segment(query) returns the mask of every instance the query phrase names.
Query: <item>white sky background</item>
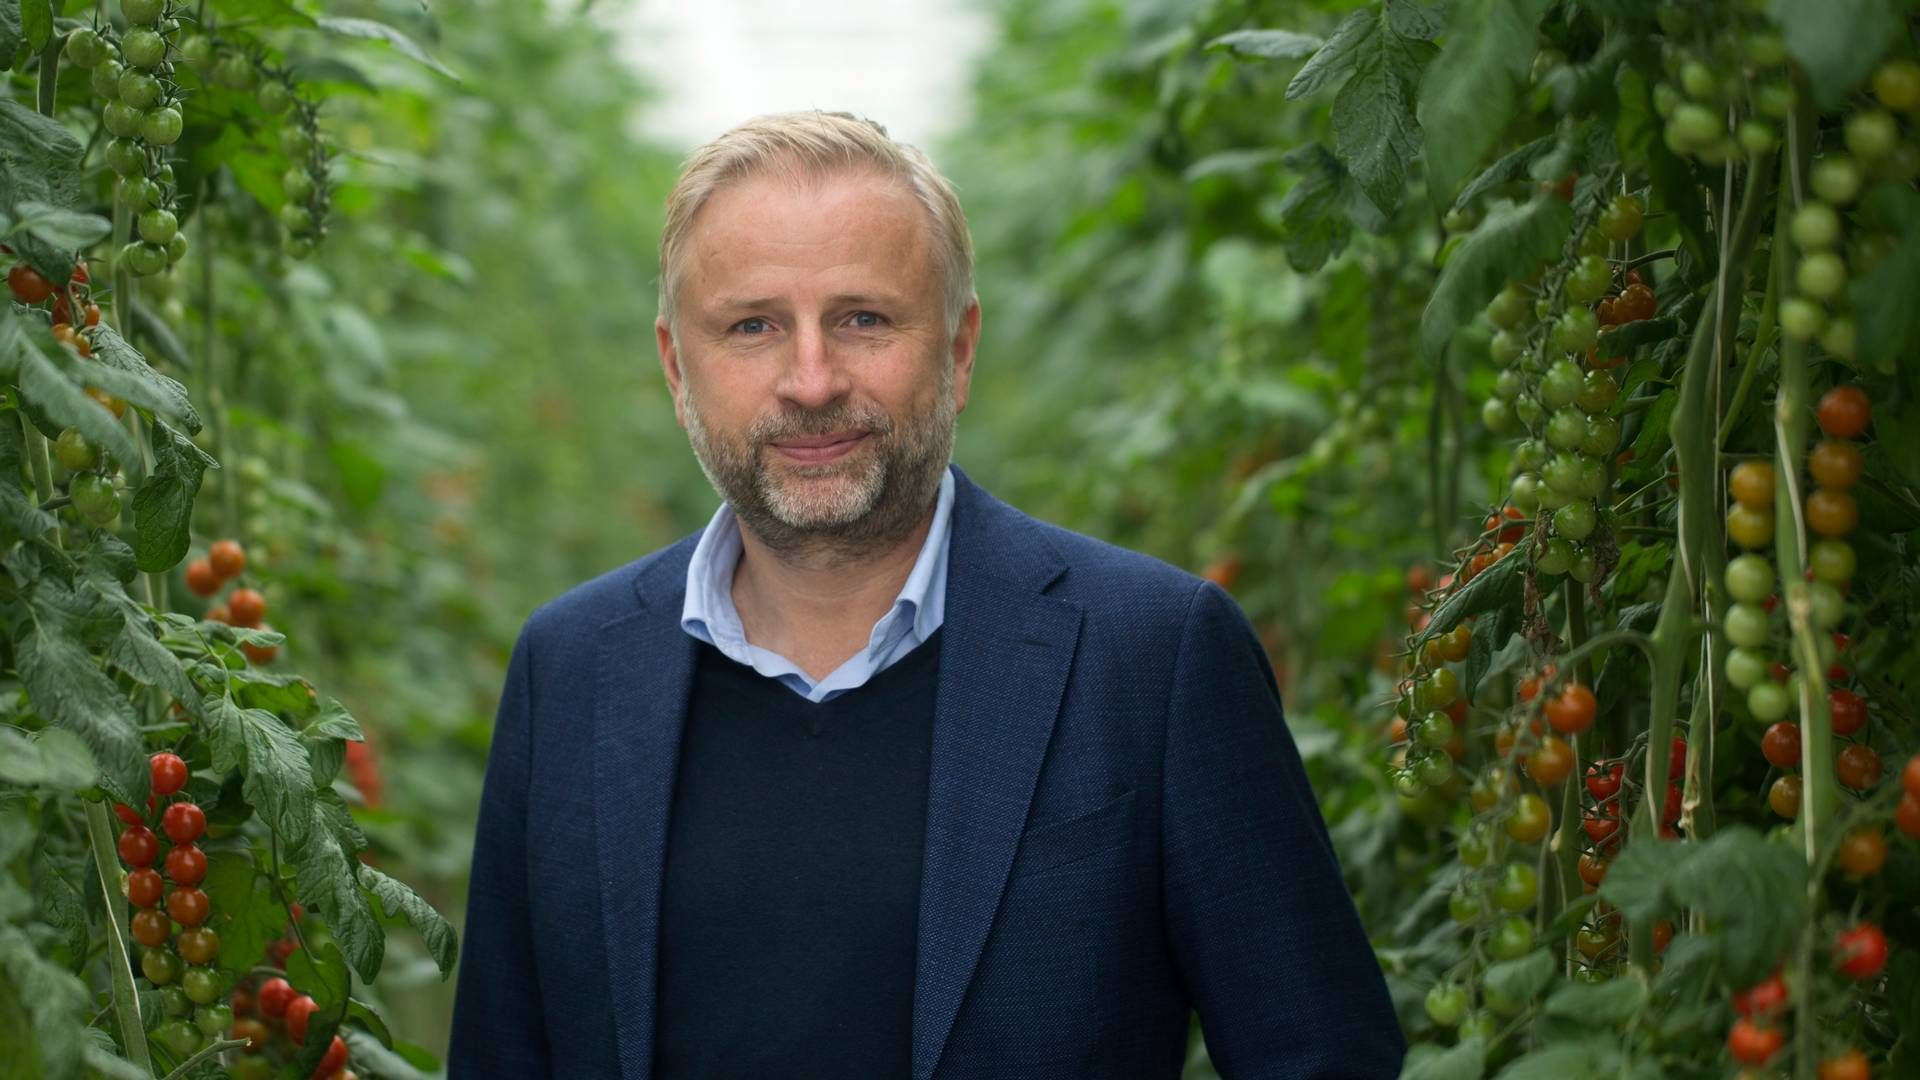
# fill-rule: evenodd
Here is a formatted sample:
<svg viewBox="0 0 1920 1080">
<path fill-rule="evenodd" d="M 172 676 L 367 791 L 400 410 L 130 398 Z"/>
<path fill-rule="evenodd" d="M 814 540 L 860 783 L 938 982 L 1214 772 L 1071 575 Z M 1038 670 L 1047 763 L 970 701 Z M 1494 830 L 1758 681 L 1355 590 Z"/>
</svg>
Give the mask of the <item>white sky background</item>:
<svg viewBox="0 0 1920 1080">
<path fill-rule="evenodd" d="M 970 73 L 974 59 L 990 42 L 993 21 L 984 6 L 957 0 L 634 0 L 614 14 L 623 38 L 622 52 L 659 90 L 662 98 L 637 119 L 641 131 L 679 149 L 690 149 L 755 114 L 809 108 L 850 111 L 882 123 L 895 138 L 929 149 L 966 123 Z"/>
</svg>

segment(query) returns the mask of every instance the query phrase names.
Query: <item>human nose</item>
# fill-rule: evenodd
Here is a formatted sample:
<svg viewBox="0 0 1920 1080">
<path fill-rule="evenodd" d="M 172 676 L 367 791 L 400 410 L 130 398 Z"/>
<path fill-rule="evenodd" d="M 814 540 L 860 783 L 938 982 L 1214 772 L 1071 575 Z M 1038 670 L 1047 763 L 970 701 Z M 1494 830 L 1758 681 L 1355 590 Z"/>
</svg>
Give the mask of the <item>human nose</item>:
<svg viewBox="0 0 1920 1080">
<path fill-rule="evenodd" d="M 816 322 L 802 325 L 794 336 L 792 348 L 779 385 L 779 394 L 802 407 L 812 409 L 821 408 L 851 391 L 851 380 L 847 369 L 828 336 Z"/>
</svg>

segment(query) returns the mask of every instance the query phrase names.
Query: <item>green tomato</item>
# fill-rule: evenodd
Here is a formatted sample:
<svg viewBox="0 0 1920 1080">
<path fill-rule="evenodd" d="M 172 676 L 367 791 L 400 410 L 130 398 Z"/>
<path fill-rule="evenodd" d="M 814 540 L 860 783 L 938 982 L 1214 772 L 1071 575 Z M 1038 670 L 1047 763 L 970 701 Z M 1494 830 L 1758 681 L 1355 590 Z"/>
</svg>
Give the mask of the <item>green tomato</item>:
<svg viewBox="0 0 1920 1080">
<path fill-rule="evenodd" d="M 106 163 L 113 172 L 124 177 L 129 177 L 144 174 L 147 162 L 146 153 L 139 143 L 130 138 L 114 138 L 108 145 L 105 152 Z"/>
<path fill-rule="evenodd" d="M 1585 435 L 1578 449 L 1587 455 L 1603 458 L 1609 456 L 1616 450 L 1621 440 L 1621 422 L 1610 414 L 1587 417 Z"/>
<path fill-rule="evenodd" d="M 1783 335 L 1796 342 L 1808 342 L 1818 336 L 1825 322 L 1825 314 L 1820 305 L 1803 297 L 1788 297 L 1780 302 L 1778 317 Z"/>
<path fill-rule="evenodd" d="M 179 42 L 179 54 L 182 60 L 203 70 L 213 58 L 214 51 L 212 38 L 203 34 L 195 34 Z"/>
<path fill-rule="evenodd" d="M 158 23 L 165 13 L 166 0 L 122 0 L 121 5 L 122 13 L 130 24 L 141 26 L 152 26 Z"/>
<path fill-rule="evenodd" d="M 1591 550 L 1585 547 L 1580 547 L 1568 572 L 1569 576 L 1581 583 L 1591 583 L 1598 571 L 1597 558 Z"/>
<path fill-rule="evenodd" d="M 1769 725 L 1784 718 L 1790 710 L 1792 699 L 1787 689 L 1768 677 L 1756 683 L 1747 689 L 1747 701 L 1749 710 L 1755 721 L 1764 725 Z"/>
<path fill-rule="evenodd" d="M 1754 93 L 1755 108 L 1761 114 L 1777 120 L 1783 120 L 1791 113 L 1797 97 L 1791 85 L 1783 81 L 1762 83 Z"/>
<path fill-rule="evenodd" d="M 1637 197 L 1630 195 L 1620 195 L 1611 200 L 1598 219 L 1596 226 L 1601 233 L 1613 242 L 1623 242 L 1631 239 L 1640 232 L 1644 219 L 1644 206 Z"/>
<path fill-rule="evenodd" d="M 1729 608 L 1725 617 L 1725 630 L 1728 640 L 1738 646 L 1750 649 L 1759 649 L 1766 645 L 1770 637 L 1770 623 L 1768 613 L 1757 604 L 1735 603 Z"/>
<path fill-rule="evenodd" d="M 1483 426 L 1493 435 L 1509 435 L 1517 432 L 1519 425 L 1512 406 L 1509 402 L 1498 397 L 1488 398 L 1483 404 L 1481 419 Z"/>
<path fill-rule="evenodd" d="M 1597 514 L 1591 502 L 1583 500 L 1568 503 L 1554 511 L 1552 522 L 1556 535 L 1573 540 L 1582 540 L 1591 535 L 1597 525 Z"/>
<path fill-rule="evenodd" d="M 94 66 L 89 78 L 89 86 L 94 96 L 105 99 L 110 103 L 118 96 L 118 81 L 125 69 L 118 61 L 109 57 Z M 109 134 L 123 134 L 108 127 Z"/>
<path fill-rule="evenodd" d="M 184 119 L 181 112 L 176 106 L 168 105 L 146 111 L 141 120 L 140 134 L 147 142 L 163 146 L 177 142 L 183 130 Z"/>
<path fill-rule="evenodd" d="M 1562 537 L 1556 537 L 1549 540 L 1539 551 L 1536 566 L 1542 573 L 1557 575 L 1566 573 L 1570 570 L 1577 555 L 1577 550 L 1572 542 Z"/>
<path fill-rule="evenodd" d="M 1520 958 L 1533 948 L 1534 934 L 1531 924 L 1523 917 L 1511 916 L 1502 920 L 1488 944 L 1489 953 L 1497 960 L 1512 960 Z"/>
<path fill-rule="evenodd" d="M 1581 409 L 1590 414 L 1604 413 L 1611 409 L 1619 393 L 1619 382 L 1609 371 L 1601 370 L 1587 371 L 1582 381 L 1576 403 Z"/>
<path fill-rule="evenodd" d="M 187 970 L 182 979 L 182 987 L 186 996 L 194 1003 L 200 1005 L 209 1005 L 221 996 L 221 981 L 217 973 L 207 967 L 192 967 Z"/>
<path fill-rule="evenodd" d="M 1458 852 L 1462 864 L 1471 867 L 1479 867 L 1484 865 L 1492 856 L 1492 843 L 1489 834 L 1484 830 L 1472 827 L 1459 839 Z"/>
<path fill-rule="evenodd" d="M 1561 409 L 1571 404 L 1579 393 L 1582 378 L 1579 366 L 1569 359 L 1563 357 L 1553 362 L 1540 381 L 1538 396 L 1541 404 L 1550 409 Z"/>
<path fill-rule="evenodd" d="M 1514 364 L 1526 351 L 1525 335 L 1510 329 L 1503 329 L 1496 332 L 1490 341 L 1489 347 L 1490 357 L 1503 366 Z"/>
<path fill-rule="evenodd" d="M 171 983 L 180 974 L 181 962 L 169 949 L 162 947 L 145 949 L 141 959 L 141 969 L 146 978 L 156 986 L 164 987 Z"/>
<path fill-rule="evenodd" d="M 126 244 L 121 250 L 121 256 L 130 270 L 136 275 L 143 277 L 158 273 L 166 268 L 166 250 L 162 246 L 140 242 Z"/>
<path fill-rule="evenodd" d="M 1515 328 L 1526 319 L 1530 306 L 1526 295 L 1517 285 L 1507 284 L 1488 306 L 1487 316 L 1497 329 L 1507 330 Z"/>
<path fill-rule="evenodd" d="M 1805 250 L 1819 250 L 1832 249 L 1838 245 L 1842 232 L 1842 224 L 1838 213 L 1832 206 L 1820 201 L 1809 201 L 1795 211 L 1790 221 L 1790 234 L 1795 245 Z"/>
<path fill-rule="evenodd" d="M 260 85 L 255 99 L 265 112 L 276 115 L 285 111 L 292 103 L 292 94 L 286 84 L 276 79 L 269 79 Z"/>
<path fill-rule="evenodd" d="M 1725 663 L 1725 672 L 1729 683 L 1737 689 L 1749 690 L 1769 677 L 1769 662 L 1763 653 L 1743 647 L 1736 647 L 1729 650 Z"/>
<path fill-rule="evenodd" d="M 1605 295 L 1611 282 L 1611 269 L 1606 259 L 1599 255 L 1589 254 L 1581 257 L 1568 274 L 1564 284 L 1565 294 L 1569 300 L 1579 304 L 1592 303 Z"/>
<path fill-rule="evenodd" d="M 1523 863 L 1510 863 L 1505 867 L 1493 893 L 1496 904 L 1508 912 L 1520 912 L 1532 906 L 1537 896 L 1538 885 L 1537 876 L 1533 868 Z"/>
<path fill-rule="evenodd" d="M 1856 570 L 1856 558 L 1854 550 L 1846 541 L 1835 539 L 1823 539 L 1815 542 L 1809 553 L 1809 565 L 1815 576 L 1816 581 L 1842 585 L 1851 580 Z"/>
<path fill-rule="evenodd" d="M 142 239 L 149 242 L 164 245 L 176 235 L 178 230 L 178 221 L 174 214 L 168 210 L 156 208 L 143 212 L 138 219 L 139 232 Z"/>
<path fill-rule="evenodd" d="M 1845 599 L 1837 587 L 1829 582 L 1818 580 L 1818 574 L 1810 587 L 1811 607 L 1815 625 L 1824 630 L 1832 630 L 1838 627 L 1844 618 L 1845 608 Z"/>
<path fill-rule="evenodd" d="M 1729 594 L 1737 601 L 1747 604 L 1761 604 L 1773 590 L 1776 578 L 1772 565 L 1762 556 L 1750 552 L 1739 556 L 1729 562 L 1726 569 L 1726 582 Z"/>
<path fill-rule="evenodd" d="M 251 60 L 239 53 L 230 53 L 216 62 L 213 71 L 213 76 L 215 83 L 230 90 L 241 91 L 252 89 L 256 82 L 258 74 Z"/>
<path fill-rule="evenodd" d="M 1886 157 L 1899 142 L 1899 129 L 1893 118 L 1885 112 L 1875 109 L 1856 113 L 1847 120 L 1844 129 L 1844 140 L 1849 151 L 1857 160 L 1871 163 Z"/>
<path fill-rule="evenodd" d="M 288 169 L 283 175 L 282 180 L 283 191 L 290 203 L 304 203 L 310 199 L 316 189 L 311 175 L 306 169 L 296 167 Z"/>
<path fill-rule="evenodd" d="M 1536 471 L 1545 464 L 1549 456 L 1547 448 L 1541 441 L 1527 438 L 1516 445 L 1513 460 L 1516 467 L 1523 471 Z"/>
<path fill-rule="evenodd" d="M 1455 776 L 1455 764 L 1450 756 L 1443 750 L 1430 750 L 1419 758 L 1415 765 L 1415 770 L 1422 783 L 1429 787 L 1438 787 L 1446 783 Z"/>
<path fill-rule="evenodd" d="M 1546 442 L 1556 449 L 1564 451 L 1576 450 L 1585 440 L 1587 433 L 1587 421 L 1584 415 L 1572 408 L 1559 408 L 1548 420 L 1545 432 Z"/>
<path fill-rule="evenodd" d="M 1799 290 L 1803 295 L 1817 299 L 1830 301 L 1838 298 L 1844 291 L 1847 279 L 1845 262 L 1839 254 L 1829 251 L 1815 251 L 1804 255 L 1797 265 L 1795 279 Z"/>
<path fill-rule="evenodd" d="M 1763 121 L 1751 118 L 1741 122 L 1736 129 L 1736 140 L 1740 147 L 1750 155 L 1764 155 L 1773 151 L 1778 145 L 1778 135 L 1773 126 Z"/>
<path fill-rule="evenodd" d="M 1415 741 L 1420 745 L 1436 749 L 1443 748 L 1454 734 L 1454 726 L 1451 719 L 1445 712 L 1434 711 L 1428 713 L 1420 722 L 1415 733 Z"/>
<path fill-rule="evenodd" d="M 91 69 L 109 57 L 109 50 L 103 39 L 93 29 L 84 27 L 74 31 L 67 37 L 63 51 L 63 55 L 67 61 L 77 67 Z"/>
<path fill-rule="evenodd" d="M 280 222 L 287 232 L 296 235 L 304 234 L 312 231 L 314 223 L 312 214 L 305 206 L 289 203 L 281 208 L 279 215 Z"/>
<path fill-rule="evenodd" d="M 1676 105 L 1665 129 L 1665 134 L 1669 144 L 1682 152 L 1696 152 L 1715 143 L 1724 133 L 1724 125 L 1715 112 L 1696 102 L 1688 101 Z"/>
<path fill-rule="evenodd" d="M 1583 354 L 1596 342 L 1598 331 L 1597 318 L 1593 312 L 1583 307 L 1578 307 L 1563 313 L 1554 325 L 1552 336 L 1554 347 L 1564 352 Z"/>
<path fill-rule="evenodd" d="M 1406 769 L 1397 772 L 1392 776 L 1396 792 L 1403 797 L 1411 799 L 1416 798 L 1423 794 L 1425 790 L 1425 786 L 1413 769 Z"/>
<path fill-rule="evenodd" d="M 158 204 L 164 194 L 159 184 L 149 177 L 142 176 L 124 177 L 116 184 L 116 192 L 119 200 L 131 212 L 142 212 Z"/>
<path fill-rule="evenodd" d="M 1458 1038 L 1462 1043 L 1472 1039 L 1478 1039 L 1484 1048 L 1490 1050 L 1498 1040 L 1499 1024 L 1493 1015 L 1485 1011 L 1479 1011 L 1471 1014 L 1461 1022 L 1458 1028 Z"/>
<path fill-rule="evenodd" d="M 1829 203 L 1842 206 L 1850 204 L 1858 195 L 1862 180 L 1859 168 L 1846 154 L 1833 154 L 1822 158 L 1814 164 L 1810 178 L 1810 184 L 1818 197 Z"/>
<path fill-rule="evenodd" d="M 168 267 L 177 263 L 186 255 L 188 248 L 188 242 L 184 233 L 178 232 L 164 245 L 166 259 Z"/>
<path fill-rule="evenodd" d="M 1464 925 L 1476 924 L 1487 912 L 1484 897 L 1463 888 L 1457 890 L 1450 896 L 1448 908 L 1450 917 L 1457 923 Z"/>
<path fill-rule="evenodd" d="M 1719 94 L 1719 80 L 1710 67 L 1700 59 L 1689 59 L 1683 63 L 1680 72 L 1680 85 L 1684 92 L 1694 100 L 1709 103 L 1715 102 Z"/>
<path fill-rule="evenodd" d="M 99 473 L 81 473 L 72 478 L 69 485 L 69 495 L 76 510 L 86 519 L 97 525 L 109 522 L 120 510 L 120 500 L 111 480 Z M 162 981 L 155 979 L 156 985 Z"/>
<path fill-rule="evenodd" d="M 133 67 L 151 69 L 160 64 L 166 53 L 166 41 L 156 30 L 143 27 L 128 30 L 121 38 L 121 50 L 126 64 Z"/>
<path fill-rule="evenodd" d="M 1545 418 L 1544 408 L 1532 394 L 1521 394 L 1513 403 L 1514 412 L 1529 432 L 1537 430 Z"/>
<path fill-rule="evenodd" d="M 192 1023 L 184 1019 L 168 1020 L 154 1030 L 154 1037 L 177 1059 L 185 1060 L 199 1050 L 204 1040 L 203 1035 Z"/>
<path fill-rule="evenodd" d="M 1531 516 L 1539 507 L 1541 482 L 1539 477 L 1532 473 L 1521 473 L 1514 478 L 1510 486 L 1510 499 L 1513 505 Z"/>
<path fill-rule="evenodd" d="M 1857 328 L 1852 318 L 1841 314 L 1832 319 L 1820 336 L 1821 347 L 1832 355 L 1846 359 L 1853 359 L 1857 345 Z"/>
<path fill-rule="evenodd" d="M 1453 1027 L 1459 1024 L 1467 1011 L 1468 1001 L 1466 990 L 1458 985 L 1437 984 L 1430 989 L 1425 998 L 1425 1010 L 1434 1023 L 1442 1027 Z"/>
<path fill-rule="evenodd" d="M 81 432 L 74 428 L 65 428 L 56 439 L 54 446 L 55 456 L 62 466 L 73 473 L 93 468 L 100 463 L 102 456 L 100 449 L 92 444 Z"/>
<path fill-rule="evenodd" d="M 1415 686 L 1415 705 L 1422 713 L 1446 709 L 1458 699 L 1460 689 L 1458 676 L 1450 669 L 1442 667 L 1432 672 Z"/>
<path fill-rule="evenodd" d="M 216 1003 L 198 1006 L 194 1011 L 193 1021 L 201 1033 L 209 1038 L 223 1037 L 232 1028 L 233 1016 L 231 1006 L 224 1004 Z"/>
<path fill-rule="evenodd" d="M 280 134 L 280 141 L 283 151 L 288 157 L 297 161 L 306 157 L 315 149 L 313 134 L 305 128 L 296 124 L 283 128 Z"/>
<path fill-rule="evenodd" d="M 150 107 L 160 99 L 163 89 L 158 79 L 146 72 L 137 68 L 130 68 L 125 70 L 121 76 L 117 87 L 120 100 L 133 107 L 143 109 Z"/>
<path fill-rule="evenodd" d="M 192 1002 L 180 987 L 168 986 L 159 991 L 163 1013 L 170 1018 L 187 1017 L 192 1012 Z"/>
</svg>

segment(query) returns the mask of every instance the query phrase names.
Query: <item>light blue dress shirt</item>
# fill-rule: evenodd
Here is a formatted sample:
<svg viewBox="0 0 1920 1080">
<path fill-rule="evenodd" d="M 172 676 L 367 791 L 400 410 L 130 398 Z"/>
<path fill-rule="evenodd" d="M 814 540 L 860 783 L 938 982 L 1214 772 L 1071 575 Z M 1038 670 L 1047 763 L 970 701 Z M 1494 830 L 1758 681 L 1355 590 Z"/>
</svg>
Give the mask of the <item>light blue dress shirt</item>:
<svg viewBox="0 0 1920 1080">
<path fill-rule="evenodd" d="M 952 507 L 955 483 L 951 467 L 942 473 L 932 523 L 916 562 L 891 608 L 873 626 L 867 647 L 816 683 L 786 657 L 748 642 L 731 596 L 732 579 L 743 549 L 738 521 L 729 504 L 723 501 L 699 540 L 690 562 L 681 627 L 693 636 L 714 646 L 727 657 L 783 684 L 816 704 L 857 688 L 925 642 L 943 622 Z"/>
</svg>

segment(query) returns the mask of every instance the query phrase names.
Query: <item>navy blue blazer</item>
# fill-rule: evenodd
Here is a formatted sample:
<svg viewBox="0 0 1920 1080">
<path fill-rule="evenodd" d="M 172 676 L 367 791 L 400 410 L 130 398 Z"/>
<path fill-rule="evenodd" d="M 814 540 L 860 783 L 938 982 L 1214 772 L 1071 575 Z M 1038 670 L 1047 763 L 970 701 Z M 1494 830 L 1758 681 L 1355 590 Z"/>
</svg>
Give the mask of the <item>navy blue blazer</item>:
<svg viewBox="0 0 1920 1080">
<path fill-rule="evenodd" d="M 914 1080 L 1178 1078 L 1194 1008 L 1215 1066 L 1224 1079 L 1397 1076 L 1405 1048 L 1383 978 L 1339 869 L 1282 710 L 1272 669 L 1242 610 L 1220 587 L 1155 559 L 1036 520 L 996 499 L 953 466 L 956 488 L 930 770 L 911 1035 Z M 695 534 L 553 599 L 528 618 L 511 656 L 482 794 L 448 1064 L 451 1077 L 650 1077 L 666 819 L 698 643 L 678 625 Z"/>
</svg>

